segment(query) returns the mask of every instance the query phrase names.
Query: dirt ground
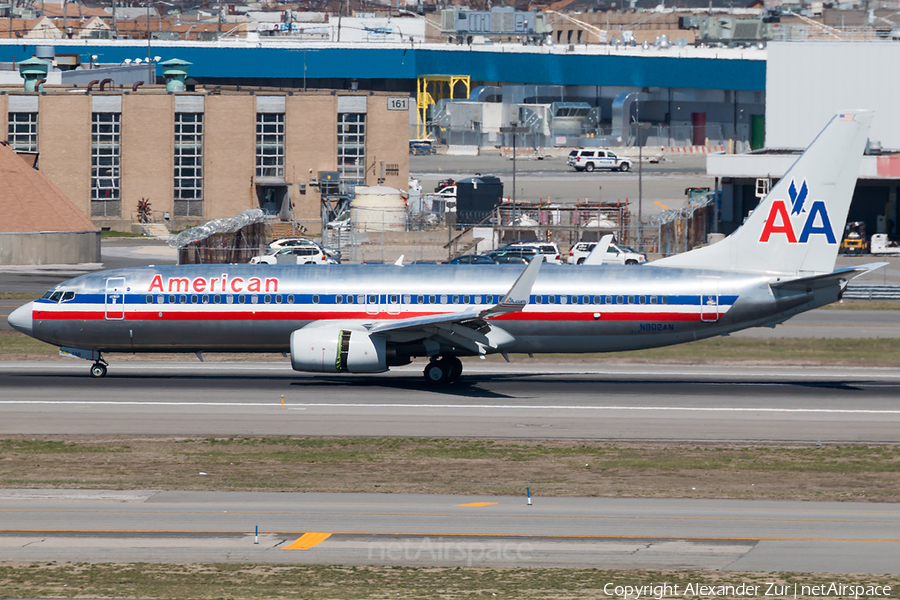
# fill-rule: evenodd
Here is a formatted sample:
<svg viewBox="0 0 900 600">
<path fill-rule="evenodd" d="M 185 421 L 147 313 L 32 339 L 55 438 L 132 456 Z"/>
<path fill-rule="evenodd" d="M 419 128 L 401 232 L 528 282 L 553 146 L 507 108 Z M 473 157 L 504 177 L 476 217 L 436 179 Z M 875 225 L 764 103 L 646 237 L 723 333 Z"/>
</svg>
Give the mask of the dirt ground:
<svg viewBox="0 0 900 600">
<path fill-rule="evenodd" d="M 515 495 L 529 487 L 534 495 L 571 496 L 886 501 L 900 501 L 900 446 L 845 445 L 672 443 L 380 438 L 262 438 L 194 439 L 168 437 L 22 436 L 0 438 L 0 488 L 173 489 Z"/>
</svg>

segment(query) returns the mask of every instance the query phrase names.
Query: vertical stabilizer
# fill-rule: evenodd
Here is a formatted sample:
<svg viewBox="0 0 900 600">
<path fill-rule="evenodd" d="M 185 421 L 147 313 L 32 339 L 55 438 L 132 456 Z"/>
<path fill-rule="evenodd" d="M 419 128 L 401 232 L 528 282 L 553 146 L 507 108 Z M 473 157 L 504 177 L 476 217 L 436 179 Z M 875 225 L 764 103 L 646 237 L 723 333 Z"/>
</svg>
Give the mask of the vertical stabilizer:
<svg viewBox="0 0 900 600">
<path fill-rule="evenodd" d="M 818 136 L 753 212 L 742 226 L 722 242 L 656 261 L 648 266 L 699 268 L 802 274 L 824 273 L 833 271 L 869 130 L 873 115 L 872 111 L 852 110 L 836 114 Z"/>
</svg>

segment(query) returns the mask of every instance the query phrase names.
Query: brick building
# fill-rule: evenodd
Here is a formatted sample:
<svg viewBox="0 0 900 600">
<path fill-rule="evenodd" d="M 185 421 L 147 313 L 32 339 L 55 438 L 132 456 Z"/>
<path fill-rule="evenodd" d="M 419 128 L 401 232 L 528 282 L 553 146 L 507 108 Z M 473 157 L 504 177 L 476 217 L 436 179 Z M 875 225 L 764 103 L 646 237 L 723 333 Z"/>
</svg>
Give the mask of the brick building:
<svg viewBox="0 0 900 600">
<path fill-rule="evenodd" d="M 379 92 L 241 90 L 201 89 L 186 93 L 169 93 L 157 86 L 102 92 L 81 88 L 45 86 L 43 94 L 23 93 L 21 87 L 0 89 L 0 109 L 7 117 L 7 140 L 16 150 L 38 151 L 40 169 L 95 225 L 116 230 L 130 230 L 140 200 L 148 198 L 156 214 L 170 213 L 170 227 L 175 229 L 261 207 L 278 219 L 314 221 L 320 218 L 320 196 L 315 184 L 320 171 L 338 171 L 343 179 L 374 186 L 383 175 L 383 185 L 405 189 L 408 178 L 408 111 L 389 110 L 391 94 Z"/>
</svg>

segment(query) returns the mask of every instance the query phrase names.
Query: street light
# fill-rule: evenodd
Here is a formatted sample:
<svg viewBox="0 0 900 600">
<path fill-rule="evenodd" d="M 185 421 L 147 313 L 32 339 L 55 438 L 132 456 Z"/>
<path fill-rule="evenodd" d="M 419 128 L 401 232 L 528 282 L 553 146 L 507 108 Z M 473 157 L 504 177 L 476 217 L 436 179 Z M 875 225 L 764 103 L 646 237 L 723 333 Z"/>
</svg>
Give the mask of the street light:
<svg viewBox="0 0 900 600">
<path fill-rule="evenodd" d="M 651 123 L 636 122 L 632 124 L 637 128 L 637 141 L 639 149 L 638 172 L 639 179 L 638 200 L 638 228 L 637 241 L 638 251 L 641 251 L 641 245 L 643 240 L 642 201 L 642 161 L 643 135 L 643 131 L 651 127 Z"/>
<path fill-rule="evenodd" d="M 500 127 L 500 133 L 509 133 L 513 134 L 513 192 L 512 196 L 513 206 L 515 206 L 516 200 L 516 166 L 517 144 L 517 134 L 521 133 L 524 134 L 530 132 L 530 128 L 528 127 L 519 126 L 517 121 L 512 121 L 509 127 Z"/>
</svg>

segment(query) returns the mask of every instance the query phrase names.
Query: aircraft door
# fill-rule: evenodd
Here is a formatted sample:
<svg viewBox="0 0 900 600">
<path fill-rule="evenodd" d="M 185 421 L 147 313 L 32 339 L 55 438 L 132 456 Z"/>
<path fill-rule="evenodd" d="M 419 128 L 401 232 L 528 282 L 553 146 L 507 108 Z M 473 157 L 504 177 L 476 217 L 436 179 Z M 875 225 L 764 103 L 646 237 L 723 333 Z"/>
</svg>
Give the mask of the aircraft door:
<svg viewBox="0 0 900 600">
<path fill-rule="evenodd" d="M 700 318 L 702 322 L 715 322 L 719 320 L 720 315 L 719 308 L 718 285 L 718 280 L 703 280 L 701 284 L 700 309 Z"/>
<path fill-rule="evenodd" d="M 105 299 L 105 320 L 123 320 L 125 307 L 124 303 L 125 299 L 125 278 L 107 278 L 106 282 Z"/>
<path fill-rule="evenodd" d="M 366 294 L 366 313 L 374 315 L 380 312 L 380 294 Z"/>
</svg>

